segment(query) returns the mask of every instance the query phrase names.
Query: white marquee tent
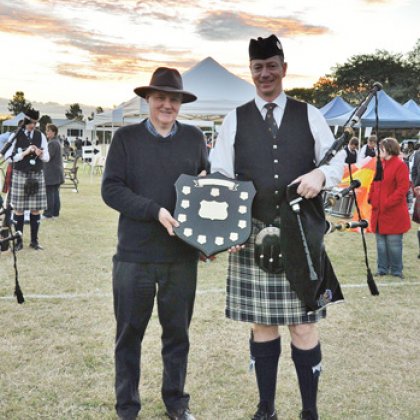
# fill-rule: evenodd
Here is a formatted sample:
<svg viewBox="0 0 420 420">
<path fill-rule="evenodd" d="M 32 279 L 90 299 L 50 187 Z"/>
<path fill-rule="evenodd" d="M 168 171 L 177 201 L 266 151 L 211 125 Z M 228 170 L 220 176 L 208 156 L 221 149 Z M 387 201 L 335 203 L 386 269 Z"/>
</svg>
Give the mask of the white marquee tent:
<svg viewBox="0 0 420 420">
<path fill-rule="evenodd" d="M 8 120 L 3 121 L 2 126 L 5 127 L 17 127 L 19 122 L 25 118 L 25 114 L 22 112 Z"/>
<path fill-rule="evenodd" d="M 223 116 L 236 107 L 252 99 L 256 93 L 253 85 L 231 73 L 211 57 L 207 57 L 182 75 L 183 79 L 184 89 L 193 93 L 198 97 L 197 101 L 182 105 L 180 113 L 180 119 L 206 120 L 212 117 Z M 112 110 L 98 115 L 88 123 L 88 128 L 92 130 L 101 130 L 101 127 L 116 127 L 138 121 L 148 113 L 148 106 L 145 100 L 136 96 Z"/>
</svg>

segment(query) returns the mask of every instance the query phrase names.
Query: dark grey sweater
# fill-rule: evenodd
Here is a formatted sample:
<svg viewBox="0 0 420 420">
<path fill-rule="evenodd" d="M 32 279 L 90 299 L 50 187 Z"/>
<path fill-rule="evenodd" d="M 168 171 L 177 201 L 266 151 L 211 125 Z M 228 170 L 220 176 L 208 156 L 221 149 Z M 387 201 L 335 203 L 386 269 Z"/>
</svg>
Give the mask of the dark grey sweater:
<svg viewBox="0 0 420 420">
<path fill-rule="evenodd" d="M 44 163 L 44 174 L 46 185 L 59 185 L 64 183 L 64 174 L 62 154 L 62 148 L 60 143 L 57 137 L 56 137 L 48 141 L 48 149 L 50 157 L 49 161 Z"/>
<path fill-rule="evenodd" d="M 176 193 L 174 185 L 180 174 L 197 175 L 208 166 L 206 146 L 201 131 L 194 127 L 178 123 L 178 130 L 174 136 L 167 138 L 155 137 L 147 129 L 144 122 L 120 128 L 114 135 L 106 161 L 102 184 L 102 197 L 106 204 L 120 213 L 118 229 L 118 242 L 116 258 L 121 261 L 155 263 L 197 259 L 197 252 L 178 238 L 169 236 L 166 230 L 158 221 L 159 210 L 163 207 L 173 214 L 176 201 Z"/>
</svg>

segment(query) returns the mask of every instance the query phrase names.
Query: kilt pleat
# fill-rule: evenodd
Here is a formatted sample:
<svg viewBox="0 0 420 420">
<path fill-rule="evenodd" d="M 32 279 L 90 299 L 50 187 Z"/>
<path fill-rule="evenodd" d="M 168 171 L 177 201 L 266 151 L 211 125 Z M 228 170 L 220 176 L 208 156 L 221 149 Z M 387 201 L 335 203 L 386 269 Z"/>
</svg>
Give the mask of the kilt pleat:
<svg viewBox="0 0 420 420">
<path fill-rule="evenodd" d="M 36 210 L 45 210 L 47 207 L 47 202 L 45 181 L 43 171 L 37 172 L 25 172 L 13 169 L 12 177 L 11 196 L 11 203 L 15 211 Z M 29 177 L 37 180 L 39 184 L 38 193 L 28 196 L 24 192 L 24 186 L 26 181 Z"/>
<path fill-rule="evenodd" d="M 308 315 L 305 307 L 291 287 L 284 273 L 278 274 L 270 274 L 260 269 L 254 262 L 254 250 L 255 236 L 267 225 L 253 218 L 253 223 L 251 235 L 246 244 L 244 249 L 236 253 L 230 253 L 229 258 L 226 303 L 226 316 L 230 319 L 266 325 L 289 325 L 316 322 L 325 317 L 326 313 L 325 309 Z"/>
</svg>

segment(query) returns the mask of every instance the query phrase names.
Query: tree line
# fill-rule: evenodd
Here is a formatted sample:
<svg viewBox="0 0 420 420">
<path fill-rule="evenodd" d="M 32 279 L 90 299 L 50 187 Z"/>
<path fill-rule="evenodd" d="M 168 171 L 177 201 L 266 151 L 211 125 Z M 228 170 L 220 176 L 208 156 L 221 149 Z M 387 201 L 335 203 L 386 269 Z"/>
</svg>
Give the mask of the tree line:
<svg viewBox="0 0 420 420">
<path fill-rule="evenodd" d="M 8 110 L 15 116 L 22 112 L 25 113 L 29 110 L 33 109 L 32 103 L 27 101 L 25 97 L 24 92 L 18 90 L 8 104 Z M 84 119 L 83 111 L 81 108 L 79 103 L 69 104 L 69 109 L 65 111 L 65 115 L 68 120 L 83 121 Z M 44 131 L 47 124 L 51 123 L 52 121 L 51 117 L 47 115 L 43 115 L 39 121 L 41 130 Z M 92 120 L 96 114 L 104 112 L 103 108 L 99 106 L 95 108 L 95 112 L 91 112 L 91 115 L 87 117 L 88 120 Z"/>
<path fill-rule="evenodd" d="M 333 67 L 331 73 L 319 78 L 312 88 L 298 88 L 287 90 L 286 94 L 310 103 L 320 108 L 335 97 L 340 96 L 349 103 L 356 106 L 364 98 L 371 87 L 373 82 L 378 81 L 383 85 L 383 89 L 393 98 L 400 103 L 404 103 L 410 99 L 414 100 L 418 103 L 420 99 L 420 39 L 418 39 L 413 49 L 405 57 L 401 54 L 393 54 L 384 50 L 378 50 L 373 54 L 354 55 L 343 64 Z"/>
</svg>

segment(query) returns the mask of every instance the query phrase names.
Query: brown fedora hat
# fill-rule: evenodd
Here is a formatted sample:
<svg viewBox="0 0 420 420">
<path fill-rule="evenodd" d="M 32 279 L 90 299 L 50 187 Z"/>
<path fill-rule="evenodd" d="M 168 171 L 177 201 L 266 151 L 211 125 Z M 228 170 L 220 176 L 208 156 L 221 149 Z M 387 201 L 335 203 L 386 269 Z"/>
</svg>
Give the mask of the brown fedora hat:
<svg viewBox="0 0 420 420">
<path fill-rule="evenodd" d="M 160 91 L 174 93 L 178 93 L 182 94 L 182 103 L 187 103 L 195 101 L 198 98 L 193 94 L 183 90 L 183 84 L 181 76 L 178 70 L 172 68 L 162 67 L 158 67 L 154 72 L 151 78 L 150 82 L 148 86 L 143 86 L 135 88 L 134 91 L 138 96 L 145 98 L 150 91 Z"/>
</svg>

